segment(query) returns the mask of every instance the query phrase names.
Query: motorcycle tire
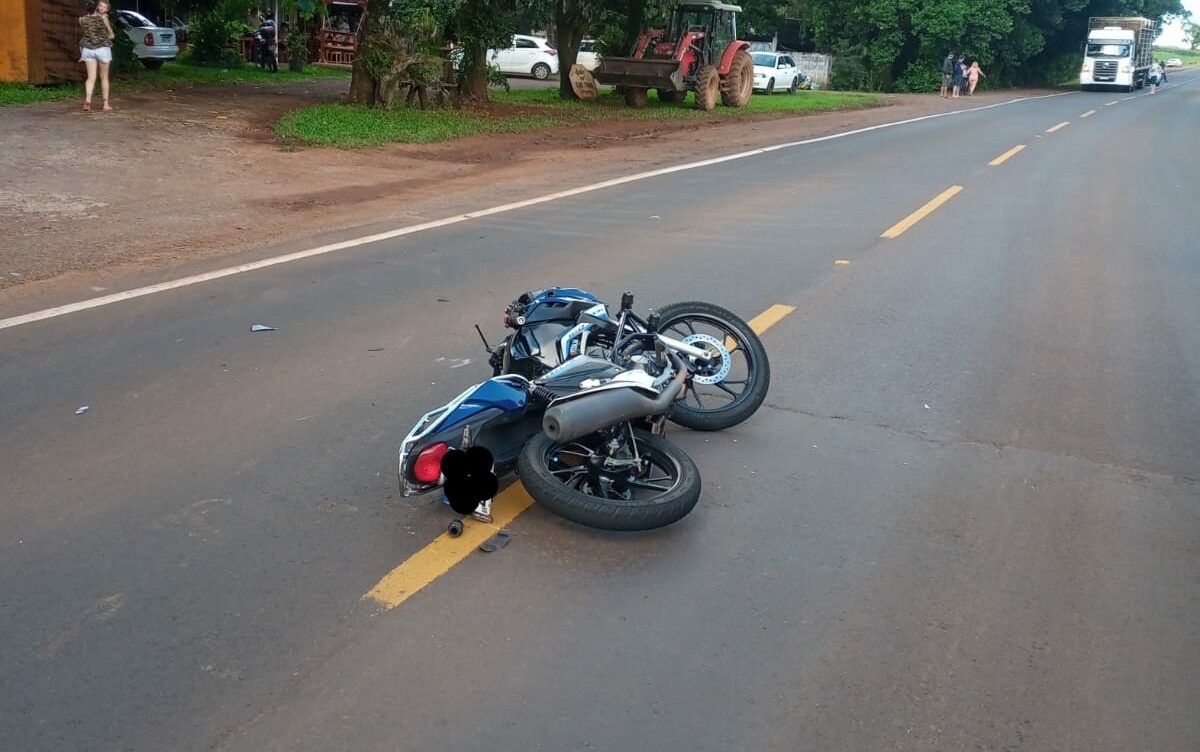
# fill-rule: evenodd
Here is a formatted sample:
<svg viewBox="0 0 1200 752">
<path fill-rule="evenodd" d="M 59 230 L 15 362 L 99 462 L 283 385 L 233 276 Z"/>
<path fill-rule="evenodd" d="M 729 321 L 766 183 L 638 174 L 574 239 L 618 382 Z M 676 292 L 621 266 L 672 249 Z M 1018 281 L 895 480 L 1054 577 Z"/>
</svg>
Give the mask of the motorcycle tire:
<svg viewBox="0 0 1200 752">
<path fill-rule="evenodd" d="M 728 310 L 710 303 L 690 301 L 671 304 L 659 310 L 660 319 L 659 332 L 665 332 L 672 324 L 687 320 L 709 323 L 733 332 L 740 341 L 739 347 L 745 347 L 748 364 L 747 383 L 744 390 L 731 403 L 715 409 L 702 409 L 687 405 L 687 395 L 675 403 L 670 420 L 675 423 L 694 430 L 707 431 L 723 430 L 742 423 L 757 411 L 767 396 L 770 383 L 770 365 L 764 345 L 748 323 Z"/>
<path fill-rule="evenodd" d="M 701 494 L 701 478 L 696 465 L 682 449 L 666 439 L 635 428 L 638 452 L 657 464 L 669 464 L 674 474 L 670 488 L 661 494 L 642 500 L 609 498 L 605 496 L 596 496 L 568 485 L 550 470 L 551 453 L 564 447 L 559 447 L 542 432 L 537 433 L 523 448 L 518 459 L 518 474 L 524 486 L 534 500 L 547 509 L 568 520 L 589 527 L 613 531 L 645 531 L 659 528 L 675 523 L 691 512 L 698 502 Z"/>
</svg>

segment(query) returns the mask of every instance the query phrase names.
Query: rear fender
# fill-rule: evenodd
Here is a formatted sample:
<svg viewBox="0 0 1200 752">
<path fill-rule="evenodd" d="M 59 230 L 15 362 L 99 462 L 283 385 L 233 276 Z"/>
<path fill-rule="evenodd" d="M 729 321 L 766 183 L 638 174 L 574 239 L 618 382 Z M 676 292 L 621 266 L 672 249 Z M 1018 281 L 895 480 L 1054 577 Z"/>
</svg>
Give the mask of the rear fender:
<svg viewBox="0 0 1200 752">
<path fill-rule="evenodd" d="M 729 72 L 734 57 L 738 52 L 749 49 L 749 43 L 744 41 L 734 41 L 729 44 L 722 56 L 718 70 L 720 76 L 726 76 Z"/>
<path fill-rule="evenodd" d="M 526 413 L 528 393 L 528 381 L 518 375 L 505 375 L 490 379 L 466 390 L 449 403 L 424 415 L 405 438 L 400 447 L 398 468 L 401 492 L 406 497 L 432 489 L 440 484 L 419 482 L 413 475 L 413 468 L 422 451 L 439 442 L 444 442 L 453 448 L 475 445 L 479 436 L 492 435 L 496 450 L 501 452 L 506 444 L 502 439 L 507 426 L 519 423 Z"/>
</svg>

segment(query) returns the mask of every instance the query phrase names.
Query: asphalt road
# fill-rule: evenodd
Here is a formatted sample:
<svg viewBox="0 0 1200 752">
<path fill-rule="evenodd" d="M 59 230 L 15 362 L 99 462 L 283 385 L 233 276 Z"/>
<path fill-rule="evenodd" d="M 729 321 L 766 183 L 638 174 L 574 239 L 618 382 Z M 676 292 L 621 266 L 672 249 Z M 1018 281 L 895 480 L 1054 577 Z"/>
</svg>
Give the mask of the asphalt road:
<svg viewBox="0 0 1200 752">
<path fill-rule="evenodd" d="M 1072 93 L 850 136 L 666 175 L 0 331 L 0 750 L 66 750 L 1118 750 L 1193 751 L 1200 747 L 1200 226 L 1189 192 L 1200 169 L 1200 75 L 1177 73 L 1156 97 Z M 502 552 L 474 554 L 389 611 L 362 595 L 440 535 L 449 516 L 433 498 L 400 499 L 395 483 L 396 446 L 414 421 L 486 373 L 473 323 L 498 336 L 502 306 L 523 289 L 573 283 L 614 299 L 631 287 L 641 307 L 681 299 L 711 299 L 749 318 L 776 303 L 796 308 L 764 335 L 775 373 L 767 407 L 730 432 L 672 434 L 700 465 L 705 492 L 694 514 L 655 534 L 615 535 L 578 528 L 534 506 L 509 525 L 513 540 Z M 954 185 L 962 190 L 893 238 L 881 235 Z M 254 322 L 279 329 L 251 335 Z"/>
</svg>

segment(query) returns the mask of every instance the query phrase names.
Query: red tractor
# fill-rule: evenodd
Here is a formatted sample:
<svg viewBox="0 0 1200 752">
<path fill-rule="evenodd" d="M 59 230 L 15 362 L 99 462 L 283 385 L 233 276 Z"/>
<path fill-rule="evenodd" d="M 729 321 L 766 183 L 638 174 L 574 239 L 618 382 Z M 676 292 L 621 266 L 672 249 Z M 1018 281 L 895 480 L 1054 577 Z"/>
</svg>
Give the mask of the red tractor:
<svg viewBox="0 0 1200 752">
<path fill-rule="evenodd" d="M 615 86 L 629 106 L 640 107 L 646 105 L 648 89 L 656 89 L 661 102 L 681 102 L 689 90 L 695 91 L 696 108 L 711 111 L 719 98 L 726 106 L 739 107 L 746 105 L 751 97 L 753 84 L 753 62 L 748 43 L 737 39 L 736 16 L 742 9 L 738 6 L 714 1 L 695 0 L 679 3 L 674 9 L 669 26 L 649 28 L 641 34 L 630 58 L 603 57 L 593 73 L 594 80 Z"/>
</svg>

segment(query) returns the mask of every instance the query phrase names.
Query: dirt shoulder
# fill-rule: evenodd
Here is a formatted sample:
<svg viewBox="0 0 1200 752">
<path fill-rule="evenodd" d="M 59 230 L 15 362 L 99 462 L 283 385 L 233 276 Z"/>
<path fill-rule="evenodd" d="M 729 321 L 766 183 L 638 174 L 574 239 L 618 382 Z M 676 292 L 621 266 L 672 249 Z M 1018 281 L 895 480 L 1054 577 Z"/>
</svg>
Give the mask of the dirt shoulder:
<svg viewBox="0 0 1200 752">
<path fill-rule="evenodd" d="M 289 109 L 342 98 L 349 82 L 339 79 L 288 84 L 212 86 L 124 95 L 114 91 L 115 112 L 84 114 L 73 101 L 0 110 L 0 132 L 5 133 L 6 148 L 0 151 L 0 304 L 18 304 L 57 289 L 86 290 L 123 287 L 122 280 L 249 253 L 363 226 L 424 221 L 581 185 L 637 171 L 905 118 L 1002 101 L 1030 93 L 1007 91 L 951 101 L 933 96 L 891 96 L 882 108 L 807 115 L 764 116 L 732 122 L 725 119 L 588 124 L 550 131 L 477 136 L 437 145 L 398 145 L 357 151 L 285 147 L 272 134 L 273 122 Z"/>
</svg>

